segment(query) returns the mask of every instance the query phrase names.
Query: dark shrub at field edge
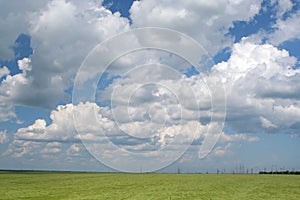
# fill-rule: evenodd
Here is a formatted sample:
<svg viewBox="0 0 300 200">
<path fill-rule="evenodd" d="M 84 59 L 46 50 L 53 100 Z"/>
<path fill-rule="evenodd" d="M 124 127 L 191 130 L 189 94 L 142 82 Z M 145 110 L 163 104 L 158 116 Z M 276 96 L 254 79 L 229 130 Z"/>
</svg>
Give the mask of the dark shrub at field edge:
<svg viewBox="0 0 300 200">
<path fill-rule="evenodd" d="M 291 171 L 285 170 L 287 171 L 274 171 L 276 172 L 272 171 L 268 172 L 262 171 L 258 173 L 260 174 L 287 174 L 296 175 L 300 175 L 300 171 Z"/>
</svg>

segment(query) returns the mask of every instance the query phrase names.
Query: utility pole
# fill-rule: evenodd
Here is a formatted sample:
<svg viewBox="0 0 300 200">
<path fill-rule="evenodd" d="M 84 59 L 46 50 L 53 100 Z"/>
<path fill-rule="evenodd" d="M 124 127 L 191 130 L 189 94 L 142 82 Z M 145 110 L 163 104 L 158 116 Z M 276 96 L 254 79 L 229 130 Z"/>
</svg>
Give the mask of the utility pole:
<svg viewBox="0 0 300 200">
<path fill-rule="evenodd" d="M 180 168 L 178 167 L 177 173 L 180 174 L 181 172 Z"/>
</svg>

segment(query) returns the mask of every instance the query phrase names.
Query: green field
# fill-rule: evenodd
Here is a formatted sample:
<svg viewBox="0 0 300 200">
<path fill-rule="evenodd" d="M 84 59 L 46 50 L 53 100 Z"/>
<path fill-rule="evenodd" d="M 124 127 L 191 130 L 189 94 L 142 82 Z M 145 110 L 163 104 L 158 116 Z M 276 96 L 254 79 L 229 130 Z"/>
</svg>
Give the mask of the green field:
<svg viewBox="0 0 300 200">
<path fill-rule="evenodd" d="M 39 172 L 6 173 L 4 172 L 0 174 L 0 199 L 143 199 L 202 199 L 209 200 L 226 199 L 230 200 L 235 199 L 241 200 L 256 199 L 264 199 L 300 200 L 300 176 L 292 175 L 234 175 L 168 174 L 129 174 L 107 173 L 47 173 Z"/>
</svg>

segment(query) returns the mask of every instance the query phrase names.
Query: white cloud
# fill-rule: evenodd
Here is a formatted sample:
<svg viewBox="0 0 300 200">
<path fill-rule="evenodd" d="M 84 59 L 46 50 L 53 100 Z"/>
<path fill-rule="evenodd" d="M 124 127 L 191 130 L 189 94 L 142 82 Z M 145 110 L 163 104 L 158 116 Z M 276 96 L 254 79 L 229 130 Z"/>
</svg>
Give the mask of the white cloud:
<svg viewBox="0 0 300 200">
<path fill-rule="evenodd" d="M 14 110 L 14 106 L 10 104 L 5 104 L 7 103 L 0 102 L 0 121 L 5 121 L 3 122 L 11 120 L 12 118 L 16 118 L 17 117 Z"/>
<path fill-rule="evenodd" d="M 252 1 L 228 1 L 222 0 L 214 2 L 202 1 L 196 0 L 180 1 L 174 2 L 170 0 L 157 1 L 149 0 L 145 0 L 143 1 L 134 1 L 134 2 L 130 10 L 130 16 L 133 22 L 133 27 L 141 27 L 150 26 L 170 28 L 184 33 L 196 39 L 206 49 L 213 54 L 224 47 L 231 43 L 230 39 L 223 36 L 228 32 L 229 27 L 233 26 L 232 21 L 243 20 L 247 21 L 259 12 L 261 2 L 260 0 Z"/>
<path fill-rule="evenodd" d="M 52 108 L 55 103 L 62 101 L 66 98 L 65 90 L 72 86 L 75 74 L 80 64 L 89 51 L 98 43 L 114 34 L 129 30 L 129 22 L 126 18 L 121 18 L 118 13 L 113 14 L 108 10 L 100 6 L 101 1 L 90 1 L 86 4 L 79 1 L 62 1 L 54 0 L 33 5 L 31 2 L 21 10 L 15 6 L 2 2 L 4 8 L 10 8 L 3 13 L 3 17 L 8 16 L 17 17 L 21 24 L 20 29 L 10 30 L 15 34 L 23 32 L 30 35 L 31 39 L 31 45 L 34 50 L 33 55 L 29 58 L 31 62 L 24 60 L 19 62 L 19 67 L 23 72 L 7 78 L 0 87 L 3 93 L 7 95 L 3 101 L 13 104 L 25 105 Z M 215 47 L 209 43 L 220 44 L 224 34 L 228 30 L 218 31 L 222 28 L 227 28 L 231 26 L 233 20 L 243 19 L 247 20 L 257 12 L 260 6 L 260 1 L 253 2 L 249 4 L 245 3 L 230 1 L 228 5 L 225 1 L 220 4 L 191 1 L 175 4 L 168 1 L 160 2 L 142 1 L 144 2 L 134 2 L 131 11 L 134 27 L 140 27 L 150 25 L 159 25 L 181 31 L 186 30 L 188 34 L 200 40 L 204 39 L 210 47 Z M 199 29 L 195 29 L 196 25 L 199 27 L 203 25 L 203 34 L 198 35 Z M 153 13 L 150 11 L 147 19 L 143 13 L 154 8 Z M 161 38 L 157 41 L 149 36 L 150 42 L 162 42 Z M 235 11 L 247 8 L 247 12 L 242 12 L 238 13 Z M 173 27 L 174 22 L 179 23 L 179 26 Z M 159 18 L 158 24 L 155 23 L 155 18 Z M 205 35 L 211 36 L 211 38 L 204 38 Z M 12 39 L 6 39 L 12 44 Z M 30 71 L 25 77 L 25 71 Z M 212 12 L 205 12 L 208 8 Z M 224 5 L 227 9 L 222 9 Z M 167 14 L 168 18 L 163 17 Z M 2 20 L 5 22 L 10 20 Z M 12 109 L 10 113 L 14 113 Z M 10 117 L 5 117 L 6 120 Z"/>
<path fill-rule="evenodd" d="M 32 67 L 30 63 L 31 63 L 31 59 L 29 58 L 23 58 L 22 60 L 18 60 L 18 66 L 20 70 L 24 72 L 29 71 L 33 70 L 32 69 Z"/>
<path fill-rule="evenodd" d="M 22 33 L 28 34 L 28 30 L 29 22 L 27 19 L 30 12 L 35 12 L 43 8 L 47 4 L 48 0 L 33 1 L 31 0 L 25 0 L 21 2 L 17 0 L 13 0 L 9 1 L 1 0 L 0 3 L 0 30 L 1 34 L 0 41 L 1 45 L 0 46 L 0 60 L 12 60 L 14 57 L 14 53 L 12 48 L 17 37 Z"/>
<path fill-rule="evenodd" d="M 5 131 L 0 131 L 0 144 L 3 144 L 8 142 L 9 140 L 7 133 L 7 130 L 3 130 Z"/>
<path fill-rule="evenodd" d="M 222 134 L 220 138 L 220 142 L 226 142 L 224 143 L 233 142 L 241 142 L 239 141 L 254 142 L 259 141 L 259 137 L 255 136 L 252 136 L 248 134 Z"/>
<path fill-rule="evenodd" d="M 6 121 L 16 117 L 15 113 L 14 112 L 14 107 L 15 103 L 20 103 L 26 95 L 30 96 L 29 90 L 24 91 L 24 87 L 25 88 L 29 85 L 31 81 L 27 74 L 27 72 L 31 70 L 30 61 L 30 59 L 26 58 L 23 59 L 18 61 L 19 67 L 19 69 L 23 71 L 20 74 L 10 75 L 9 74 L 4 78 L 0 84 L 0 110 L 2 111 L 0 115 L 0 120 L 2 121 Z"/>
<path fill-rule="evenodd" d="M 299 91 L 299 84 L 294 84 L 300 80 L 300 69 L 292 69 L 296 62 L 296 58 L 290 56 L 286 50 L 281 50 L 269 44 L 258 45 L 247 41 L 247 39 L 243 39 L 240 43 L 234 45 L 231 56 L 228 61 L 217 64 L 213 69 L 221 73 L 226 80 L 225 85 L 228 99 L 227 112 L 227 119 L 228 125 L 233 127 L 239 132 L 255 132 L 263 130 L 277 132 L 295 132 L 292 127 L 299 123 L 299 115 L 297 114 L 299 110 L 299 94 L 295 91 Z M 270 130 L 265 130 L 271 128 Z"/>
<path fill-rule="evenodd" d="M 70 104 L 63 106 L 58 106 L 57 109 L 52 111 L 50 115 L 51 120 L 52 120 L 51 124 L 47 125 L 45 119 L 38 119 L 31 125 L 27 127 L 18 129 L 14 136 L 14 141 L 10 144 L 9 148 L 5 153 L 5 155 L 11 155 L 15 157 L 30 156 L 34 155 L 37 156 L 41 156 L 44 154 L 56 154 L 61 153 L 63 154 L 67 152 L 71 153 L 79 151 L 74 144 L 79 142 L 80 136 L 78 135 L 74 125 L 73 112 L 81 112 L 84 117 L 80 119 L 85 121 L 86 127 L 84 127 L 86 131 L 86 135 L 81 135 L 81 137 L 86 139 L 91 132 L 92 136 L 95 136 L 95 132 L 96 128 L 88 125 L 89 119 L 87 116 L 93 113 L 94 104 L 87 103 L 87 104 L 75 107 Z M 91 140 L 96 138 L 90 137 Z"/>
<path fill-rule="evenodd" d="M 60 152 L 61 152 L 62 146 L 62 144 L 58 142 L 50 142 L 52 143 L 48 143 L 46 144 L 44 149 L 42 149 L 41 154 L 56 154 Z"/>
<path fill-rule="evenodd" d="M 95 112 L 102 110 L 105 114 L 105 108 L 98 107 L 94 104 L 88 103 L 75 106 L 69 104 L 62 106 L 58 106 L 57 109 L 52 111 L 50 115 L 50 119 L 53 120 L 51 124 L 47 126 L 46 121 L 42 119 L 38 119 L 31 125 L 25 128 L 19 128 L 15 135 L 15 139 L 20 140 L 31 140 L 43 142 L 51 141 L 68 142 L 78 142 L 80 137 L 77 133 L 74 123 L 73 112 L 77 113 L 78 111 L 81 115 L 80 122 L 78 122 L 78 129 L 84 132 L 84 134 L 80 136 L 83 138 L 87 138 L 90 134 L 94 135 L 96 140 L 95 132 L 99 130 L 98 128 L 93 126 L 90 122 L 91 121 L 88 116 L 94 113 L 94 108 L 96 109 Z M 81 127 L 82 124 L 85 124 L 85 126 Z M 106 125 L 104 124 L 101 126 L 106 127 Z M 101 113 L 99 113 L 99 117 L 101 117 Z"/>
<path fill-rule="evenodd" d="M 270 44 L 255 44 L 245 37 L 241 42 L 233 45 L 231 55 L 228 61 L 217 64 L 209 72 L 187 77 L 176 71 L 187 68 L 187 63 L 172 58 L 169 53 L 157 58 L 158 53 L 147 51 L 126 55 L 115 62 L 108 71 L 112 75 L 124 75 L 120 78 L 116 78 L 104 91 L 100 91 L 99 100 L 108 102 L 112 100 L 112 107 L 101 107 L 93 103 L 82 102 L 77 105 L 68 104 L 59 106 L 50 114 L 51 123 L 47 124 L 45 119 L 37 119 L 32 125 L 18 129 L 14 135 L 14 140 L 5 154 L 17 157 L 43 155 L 48 156 L 55 155 L 79 156 L 84 148 L 79 144 L 80 138 L 92 149 L 96 149 L 96 153 L 115 162 L 121 162 L 114 155 L 114 150 L 101 148 L 108 139 L 123 150 L 122 155 L 130 156 L 130 152 L 145 152 L 150 157 L 156 154 L 151 152 L 174 143 L 161 160 L 181 149 L 184 144 L 189 144 L 194 138 L 199 144 L 206 136 L 209 128 L 215 133 L 220 133 L 218 124 L 225 117 L 221 109 L 224 102 L 219 91 L 214 91 L 214 109 L 212 109 L 211 90 L 221 89 L 217 87 L 208 88 L 218 81 L 218 77 L 220 73 L 226 89 L 228 101 L 226 125 L 238 134 L 226 132 L 221 135 L 220 142 L 224 147 L 216 148 L 214 153 L 218 156 L 225 156 L 235 142 L 256 142 L 260 138 L 246 133 L 269 132 L 287 132 L 298 135 L 300 114 L 300 97 L 299 93 L 300 69 L 292 69 L 297 60 L 285 50 L 281 50 Z M 65 1 L 53 0 L 36 5 L 30 4 L 23 10 L 0 1 L 4 5 L 8 5 L 13 11 L 1 14 L 0 25 L 7 26 L 0 52 L 2 59 L 10 59 L 12 55 L 10 47 L 17 35 L 23 32 L 30 35 L 34 52 L 32 56 L 18 61 L 18 67 L 22 72 L 11 76 L 7 67 L 0 68 L 0 78 L 3 77 L 0 87 L 0 120 L 4 121 L 15 117 L 14 105 L 31 105 L 51 108 L 59 101 L 64 101 L 66 89 L 71 87 L 78 68 L 84 58 L 96 44 L 113 35 L 130 29 L 129 21 L 100 6 L 101 1 L 90 1 L 86 3 L 79 1 Z M 222 48 L 231 44 L 232 38 L 223 37 L 234 20 L 248 20 L 259 11 L 261 1 L 196 1 L 192 0 L 173 2 L 169 0 L 157 1 L 144 0 L 134 2 L 131 9 L 132 27 L 161 26 L 181 31 L 193 37 L 213 54 Z M 278 28 L 270 39 L 275 45 L 287 40 L 299 37 L 299 32 L 293 27 L 298 27 L 299 11 L 286 19 L 278 19 L 274 28 Z M 116 44 L 119 48 L 129 45 L 138 47 L 142 44 L 161 43 L 163 47 L 174 47 L 177 42 L 186 43 L 176 37 L 166 40 L 167 35 L 156 36 L 149 34 L 139 40 L 131 37 L 129 41 L 123 41 Z M 291 9 L 290 1 L 280 1 L 279 16 Z M 163 66 L 155 67 L 155 63 L 162 62 L 175 66 L 172 70 Z M 0 135 L 0 143 L 7 143 L 7 133 L 2 131 Z M 149 65 L 127 71 L 135 63 Z M 218 134 L 211 134 L 210 141 L 219 138 Z M 215 120 L 211 121 L 212 112 L 217 113 Z M 79 115 L 74 125 L 74 113 Z M 200 60 L 200 55 L 194 55 L 195 59 Z M 21 26 L 9 26 L 15 22 Z"/>
<path fill-rule="evenodd" d="M 76 144 L 72 144 L 74 145 L 71 145 L 70 150 L 74 152 L 79 152 L 80 151 L 80 147 Z"/>
<path fill-rule="evenodd" d="M 5 76 L 9 74 L 10 72 L 10 71 L 6 66 L 2 66 L 4 67 L 0 68 L 0 79 Z"/>
<path fill-rule="evenodd" d="M 231 153 L 230 148 L 233 146 L 232 143 L 228 143 L 228 144 L 222 147 L 219 146 L 214 149 L 211 155 L 214 156 L 219 157 L 223 157 L 229 155 Z"/>
<path fill-rule="evenodd" d="M 12 59 L 11 51 L 10 47 L 14 45 L 14 41 L 20 33 L 28 34 L 31 38 L 31 46 L 34 50 L 33 55 L 18 62 L 21 73 L 10 76 L 5 68 L 0 69 L 2 74 L 8 75 L 2 82 L 0 86 L 1 94 L 0 99 L 1 103 L 0 107 L 5 107 L 6 111 L 1 112 L 2 116 L 0 120 L 6 120 L 15 116 L 13 108 L 16 105 L 20 105 L 52 108 L 57 102 L 68 101 L 68 95 L 64 91 L 71 87 L 77 71 L 84 58 L 94 46 L 103 40 L 113 35 L 129 29 L 129 21 L 125 18 L 121 18 L 118 13 L 113 14 L 101 6 L 101 1 L 96 1 L 92 0 L 84 3 L 80 1 L 62 1 L 58 0 L 48 1 L 40 1 L 34 4 L 31 0 L 14 3 L 13 5 L 12 1 L 2 1 L 0 6 L 2 18 L 0 18 L 0 27 L 7 29 L 2 32 L 1 40 L 3 42 L 0 49 L 2 59 Z"/>
<path fill-rule="evenodd" d="M 281 17 L 287 12 L 291 10 L 293 6 L 293 2 L 290 0 L 278 0 L 278 9 L 277 14 L 279 18 L 283 18 Z"/>
<path fill-rule="evenodd" d="M 295 65 L 297 61 L 295 57 L 290 57 L 288 51 L 284 50 L 280 50 L 273 46 L 269 44 L 260 45 L 251 43 L 247 41 L 247 38 L 243 38 L 241 42 L 234 45 L 232 51 L 232 53 L 228 62 L 223 62 L 216 65 L 215 68 L 226 78 L 226 82 L 234 83 L 239 80 L 245 80 L 246 76 L 252 73 L 256 73 L 254 75 L 268 79 L 278 76 L 291 77 L 298 73 L 300 70 L 296 70 L 290 69 Z"/>
<path fill-rule="evenodd" d="M 164 116 L 167 120 L 167 124 L 173 113 L 168 112 L 170 106 L 180 105 L 183 112 L 190 113 L 189 112 L 197 109 L 197 103 L 199 103 L 201 115 L 209 124 L 212 112 L 211 101 L 211 92 L 205 83 L 215 83 L 219 74 L 221 74 L 226 90 L 228 101 L 226 125 L 233 129 L 234 132 L 241 133 L 274 132 L 280 133 L 295 132 L 294 128 L 299 122 L 299 105 L 294 102 L 299 102 L 298 85 L 300 70 L 293 68 L 298 59 L 291 57 L 287 50 L 281 50 L 270 44 L 265 44 L 261 45 L 250 42 L 246 37 L 241 42 L 234 45 L 229 60 L 215 65 L 210 73 L 192 76 L 188 78 L 184 76 L 173 76 L 167 77 L 163 75 L 167 73 L 160 70 L 147 70 L 147 67 L 141 68 L 142 74 L 137 70 L 133 71 L 133 75 L 129 74 L 122 78 L 117 79 L 99 95 L 101 100 L 112 101 L 113 109 L 117 114 L 115 120 L 125 127 L 125 132 L 130 132 L 136 136 L 140 136 L 151 135 L 150 131 L 154 129 L 146 121 L 146 117 L 149 112 L 147 108 L 156 103 L 160 103 L 160 112 L 164 111 Z M 148 82 L 151 77 L 155 83 L 170 89 L 171 92 L 177 95 L 178 101 L 168 101 L 168 94 L 161 99 L 157 98 L 159 93 L 157 87 L 148 87 L 144 90 L 142 89 L 144 82 Z M 259 140 L 258 138 L 249 136 L 245 134 L 238 134 L 231 137 L 227 136 L 227 142 L 235 140 L 240 140 L 250 142 Z M 220 113 L 220 117 L 215 119 L 217 122 L 223 118 L 220 105 L 225 103 L 216 95 L 214 104 L 215 108 L 213 113 Z M 188 114 L 179 118 L 185 121 L 192 121 L 196 119 L 198 115 L 190 115 Z M 137 123 L 132 123 L 132 119 L 141 120 Z M 193 102 L 194 95 L 197 97 L 194 104 L 189 101 Z M 160 118 L 160 122 L 164 123 L 164 118 Z M 219 135 L 211 136 L 212 140 Z M 169 124 L 176 123 L 176 121 L 170 121 Z M 172 139 L 172 134 L 167 136 Z M 145 135 L 139 135 L 142 131 Z M 185 84 L 187 87 L 180 88 Z M 178 110 L 174 113 L 181 113 Z M 171 128 L 167 126 L 168 131 Z M 192 92 L 188 91 L 192 88 Z M 134 104 L 135 108 L 131 107 Z"/>
<path fill-rule="evenodd" d="M 4 78 L 0 84 L 0 98 L 1 102 L 0 109 L 3 109 L 8 110 L 9 108 L 9 112 L 3 114 L 4 116 L 0 118 L 0 119 L 5 120 L 9 119 L 11 117 L 15 117 L 13 113 L 13 109 L 14 103 L 18 103 L 22 101 L 22 95 L 24 99 L 24 94 L 28 94 L 29 96 L 28 91 L 22 91 L 25 87 L 29 85 L 31 81 L 27 74 L 27 72 L 31 71 L 30 59 L 28 58 L 22 58 L 24 59 L 18 61 L 18 66 L 19 68 L 22 72 L 18 74 L 13 75 L 9 75 L 9 70 L 4 68 L 4 73 L 6 73 L 6 77 Z"/>
<path fill-rule="evenodd" d="M 8 156 L 29 158 L 36 158 L 41 157 L 49 159 L 56 157 L 66 156 L 71 157 L 79 157 L 83 155 L 84 149 L 80 144 L 80 139 L 82 140 L 86 148 L 98 158 L 104 159 L 106 161 L 113 156 L 114 160 L 123 159 L 130 159 L 138 153 L 142 153 L 145 158 L 156 156 L 160 152 L 156 150 L 168 148 L 163 155 L 166 159 L 172 158 L 185 149 L 185 146 L 190 144 L 193 140 L 202 137 L 207 128 L 196 121 L 191 121 L 176 125 L 166 125 L 161 128 L 157 128 L 154 134 L 145 139 L 134 138 L 121 132 L 112 119 L 111 111 L 106 108 L 100 107 L 93 103 L 86 103 L 75 106 L 70 104 L 62 106 L 58 106 L 57 109 L 52 111 L 50 117 L 51 123 L 47 125 L 45 119 L 38 119 L 31 125 L 27 127 L 18 129 L 14 135 L 14 139 L 9 148 L 3 155 Z M 117 154 L 113 149 L 108 148 L 109 141 L 118 146 L 121 154 Z M 73 114 L 80 117 L 75 118 L 76 124 L 75 130 Z M 95 113 L 97 117 L 97 121 L 93 116 Z M 160 162 L 165 163 L 164 158 Z M 160 160 L 155 163 L 159 165 Z M 133 122 L 132 126 L 136 125 Z"/>
<path fill-rule="evenodd" d="M 274 0 L 269 2 L 268 1 L 269 5 L 262 8 L 264 12 L 267 12 L 270 7 L 276 12 L 275 16 L 273 13 L 270 17 L 276 22 L 269 22 L 271 26 L 272 30 L 264 29 L 265 27 L 262 28 L 256 33 L 249 35 L 247 40 L 255 42 L 264 43 L 265 39 L 269 43 L 273 45 L 278 46 L 282 44 L 286 41 L 291 41 L 295 39 L 300 39 L 300 34 L 299 30 L 294 27 L 298 27 L 300 22 L 299 18 L 300 12 L 296 7 L 294 7 L 297 3 L 290 0 Z"/>
<path fill-rule="evenodd" d="M 236 152 L 233 151 L 233 148 L 243 143 L 251 143 L 260 141 L 260 139 L 257 135 L 238 133 L 240 134 L 234 134 L 228 133 L 230 134 L 223 133 L 220 138 L 218 142 L 218 143 L 209 156 L 208 160 L 209 159 L 216 157 L 226 157 L 234 155 Z"/>
<path fill-rule="evenodd" d="M 18 129 L 14 136 L 15 141 L 18 141 L 18 145 L 22 140 L 26 145 L 30 141 L 43 143 L 44 142 L 56 142 L 60 143 L 73 142 L 77 142 L 81 139 L 92 142 L 101 141 L 104 133 L 111 134 L 107 137 L 113 136 L 113 140 L 114 135 L 118 137 L 121 132 L 117 125 L 112 120 L 113 117 L 108 109 L 100 107 L 93 103 L 86 103 L 75 106 L 68 104 L 64 106 L 58 106 L 57 109 L 52 111 L 50 116 L 51 124 L 47 125 L 45 120 L 41 119 L 37 119 L 33 124 L 25 128 Z M 156 142 L 161 143 L 162 146 L 166 144 L 165 140 L 182 134 L 186 135 L 179 142 L 184 142 L 184 140 L 190 140 L 194 137 L 193 135 L 198 133 L 193 133 L 200 124 L 195 122 L 189 122 L 185 125 L 171 126 L 164 128 L 157 128 L 155 134 L 150 137 L 156 137 Z M 73 112 L 77 113 L 76 116 L 80 116 L 80 118 L 76 118 L 76 128 L 74 123 Z M 98 122 L 90 118 L 95 112 Z M 71 151 L 76 151 L 76 148 L 72 147 Z M 136 126 L 133 122 L 130 126 Z M 150 125 L 144 124 L 145 128 Z M 125 140 L 124 146 L 127 145 Z M 76 132 L 79 131 L 80 135 Z M 138 127 L 134 127 L 135 130 Z M 100 135 L 99 132 L 103 132 Z"/>
<path fill-rule="evenodd" d="M 298 71 L 291 68 L 296 61 L 295 58 L 289 56 L 287 51 L 278 49 L 271 45 L 260 45 L 251 43 L 244 39 L 241 43 L 235 44 L 229 61 L 214 66 L 210 74 L 187 77 L 175 75 L 164 76 L 163 70 L 151 71 L 151 67 L 142 69 L 119 79 L 115 79 L 111 85 L 106 88 L 101 98 L 106 101 L 113 97 L 113 105 L 112 110 L 92 103 L 83 103 L 76 105 L 69 104 L 62 106 L 58 106 L 56 110 L 52 111 L 50 117 L 52 121 L 48 126 L 42 119 L 36 121 L 33 125 L 19 129 L 15 135 L 15 140 L 10 148 L 10 152 L 15 156 L 31 155 L 38 148 L 42 148 L 45 154 L 62 153 L 63 150 L 54 145 L 49 150 L 49 146 L 41 145 L 46 142 L 70 143 L 64 151 L 71 155 L 77 156 L 79 149 L 72 142 L 78 142 L 80 138 L 91 145 L 90 149 L 99 149 L 99 144 L 102 148 L 102 142 L 107 142 L 102 133 L 107 133 L 109 138 L 123 150 L 132 151 L 142 151 L 164 147 L 176 140 L 176 146 L 191 142 L 194 139 L 202 141 L 207 135 L 207 125 L 201 124 L 197 121 L 199 116 L 193 112 L 197 107 L 197 103 L 191 103 L 192 96 L 196 95 L 195 101 L 206 101 L 200 108 L 208 112 L 203 116 L 209 118 L 211 107 L 207 105 L 210 99 L 210 93 L 202 78 L 209 82 L 214 82 L 217 72 L 222 74 L 229 97 L 228 126 L 232 126 L 237 132 L 249 132 L 255 125 L 262 129 L 271 127 L 279 131 L 285 127 L 281 125 L 291 126 L 298 121 L 297 106 L 292 107 L 285 102 L 273 96 L 265 97 L 261 91 L 262 87 L 256 87 L 258 83 L 257 79 L 271 81 L 279 77 L 288 83 L 298 76 Z M 223 133 L 220 140 L 222 143 L 229 144 L 242 141 L 249 142 L 259 141 L 258 137 L 242 134 L 229 134 Z M 143 86 L 145 79 L 140 74 L 150 74 L 156 84 Z M 153 138 L 149 141 L 143 141 L 122 135 L 121 130 L 133 136 Z M 73 123 L 73 111 L 80 114 L 76 128 L 81 133 L 79 138 Z M 100 154 L 108 159 L 114 152 L 108 150 Z M 272 117 L 272 106 L 274 102 L 278 104 L 275 107 L 278 117 Z M 219 155 L 226 155 L 227 150 L 217 149 L 215 153 Z M 90 116 L 94 114 L 98 117 L 96 121 Z M 219 136 L 211 135 L 211 140 Z M 119 127 L 114 123 L 119 122 Z M 112 93 L 116 96 L 111 97 Z"/>
<path fill-rule="evenodd" d="M 85 57 L 93 47 L 103 40 L 113 35 L 129 29 L 129 23 L 127 19 L 119 17 L 117 14 L 113 14 L 99 5 L 98 2 L 93 1 L 83 4 L 76 1 L 50 1 L 47 8 L 37 13 L 32 14 L 31 26 L 29 32 L 32 38 L 32 45 L 35 51 L 31 58 L 33 67 L 32 73 L 34 80 L 34 85 L 40 85 L 39 91 L 49 88 L 50 92 L 45 93 L 40 97 L 49 101 L 44 100 L 45 106 L 54 105 L 52 104 L 64 98 L 64 91 L 72 86 L 75 75 L 81 63 Z M 55 95 L 56 99 L 51 98 Z M 42 56 L 47 53 L 47 56 Z"/>
<path fill-rule="evenodd" d="M 263 127 L 266 128 L 276 128 L 278 127 L 269 120 L 263 117 L 260 117 L 261 122 Z"/>
<path fill-rule="evenodd" d="M 48 126 L 44 120 L 40 119 L 30 126 L 18 130 L 14 136 L 14 141 L 7 152 L 16 157 L 32 155 L 36 152 L 42 152 L 48 155 L 66 153 L 70 156 L 78 156 L 81 151 L 76 144 L 81 138 L 89 149 L 96 152 L 97 156 L 108 159 L 112 156 L 117 160 L 112 162 L 117 162 L 118 158 L 114 156 L 117 151 L 110 149 L 100 152 L 96 149 L 103 149 L 109 140 L 123 150 L 119 156 L 129 157 L 131 152 L 151 152 L 147 156 L 151 157 L 156 150 L 174 144 L 167 152 L 172 155 L 185 144 L 189 144 L 194 139 L 199 142 L 208 137 L 207 132 L 210 120 L 206 123 L 201 124 L 196 110 L 198 101 L 202 113 L 201 117 L 211 118 L 210 93 L 202 78 L 209 82 L 213 82 L 218 73 L 222 75 L 227 92 L 228 104 L 226 125 L 238 134 L 223 133 L 219 141 L 223 145 L 233 144 L 239 142 L 256 142 L 260 138 L 245 133 L 270 132 L 283 132 L 291 130 L 299 123 L 300 108 L 294 103 L 300 101 L 296 94 L 293 101 L 277 91 L 270 90 L 270 86 L 264 88 L 265 83 L 269 83 L 275 87 L 279 85 L 290 85 L 292 91 L 297 91 L 297 84 L 290 84 L 299 80 L 299 70 L 291 68 L 297 62 L 295 58 L 289 56 L 288 52 L 267 44 L 261 45 L 252 43 L 244 39 L 239 43 L 234 45 L 231 56 L 228 61 L 215 65 L 210 73 L 197 75 L 189 77 L 174 75 L 164 76 L 163 70 L 151 71 L 152 67 L 146 68 L 113 81 L 111 85 L 104 90 L 101 100 L 113 100 L 113 108 L 101 107 L 93 103 L 81 103 L 77 105 L 69 104 L 57 107 L 50 115 L 51 122 Z M 144 84 L 144 77 L 137 74 L 148 74 L 148 71 L 156 84 Z M 221 156 L 231 153 L 229 147 L 226 149 L 216 148 L 215 154 Z M 210 123 L 210 130 L 218 132 L 217 124 L 221 117 Z M 75 129 L 73 118 L 73 112 L 79 114 L 77 120 Z M 210 135 L 210 141 L 219 138 L 218 134 Z M 63 145 L 49 145 L 45 144 L 55 142 Z M 130 136 L 147 137 L 146 139 L 133 138 Z M 218 97 L 216 103 L 223 104 Z M 220 112 L 217 105 L 214 112 Z M 194 94 L 197 98 L 192 101 Z M 130 134 L 125 136 L 123 132 Z"/>
<path fill-rule="evenodd" d="M 276 45 L 278 45 L 286 41 L 300 38 L 300 32 L 298 28 L 295 28 L 300 26 L 300 19 L 299 21 L 300 15 L 300 10 L 298 10 L 298 11 L 294 13 L 286 19 L 284 19 L 278 18 L 273 28 L 275 28 L 275 32 L 268 36 L 270 42 Z"/>
</svg>

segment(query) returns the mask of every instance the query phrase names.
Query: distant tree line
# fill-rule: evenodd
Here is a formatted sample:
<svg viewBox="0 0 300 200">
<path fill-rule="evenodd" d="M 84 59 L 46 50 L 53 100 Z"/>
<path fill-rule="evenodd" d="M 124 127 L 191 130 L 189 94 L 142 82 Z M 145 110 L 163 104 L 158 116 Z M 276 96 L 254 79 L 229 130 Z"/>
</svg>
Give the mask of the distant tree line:
<svg viewBox="0 0 300 200">
<path fill-rule="evenodd" d="M 259 174 L 287 174 L 296 175 L 300 175 L 300 171 L 291 171 L 287 170 L 285 171 L 269 171 L 271 172 L 264 171 L 260 171 Z"/>
</svg>

